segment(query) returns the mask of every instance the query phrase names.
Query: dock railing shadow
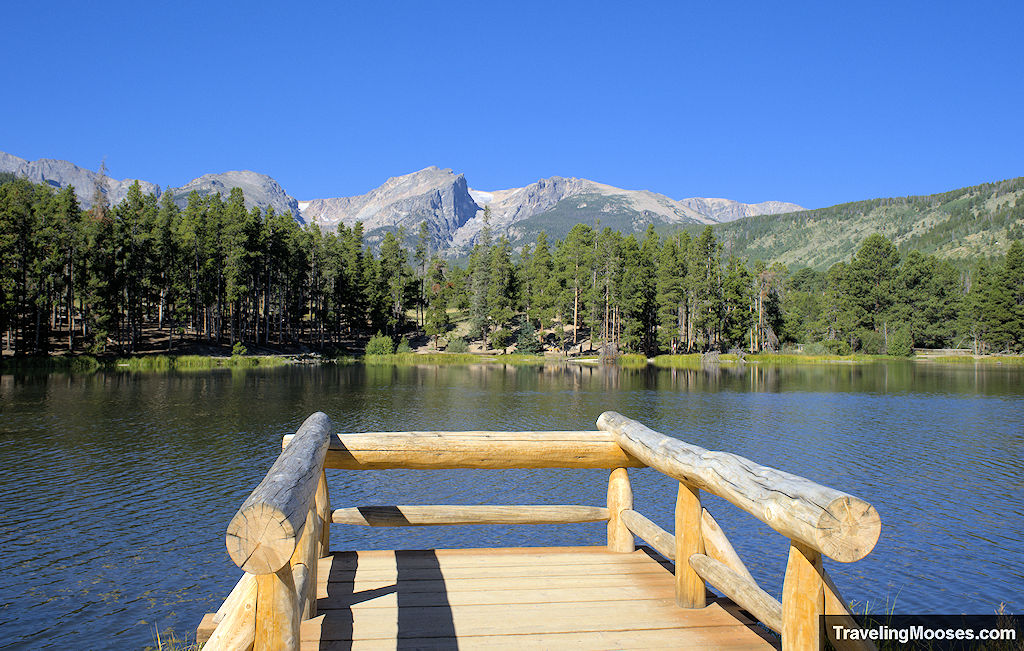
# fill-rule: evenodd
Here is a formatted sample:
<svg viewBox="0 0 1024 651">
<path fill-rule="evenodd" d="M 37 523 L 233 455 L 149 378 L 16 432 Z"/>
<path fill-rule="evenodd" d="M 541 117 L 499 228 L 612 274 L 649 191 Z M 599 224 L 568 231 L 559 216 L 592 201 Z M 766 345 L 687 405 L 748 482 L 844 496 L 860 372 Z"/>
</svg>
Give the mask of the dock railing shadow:
<svg viewBox="0 0 1024 651">
<path fill-rule="evenodd" d="M 822 563 L 823 555 L 840 562 L 858 561 L 873 550 L 882 529 L 877 510 L 859 498 L 729 453 L 712 451 L 654 431 L 613 411 L 600 415 L 597 431 L 521 432 L 375 432 L 332 434 L 328 416 L 318 412 L 309 417 L 294 435 L 285 437 L 282 453 L 230 522 L 225 537 L 230 556 L 246 572 L 216 614 L 206 616 L 199 630 L 200 641 L 209 634 L 204 649 L 299 649 L 304 621 L 317 615 L 318 565 L 329 552 L 329 525 L 393 526 L 486 525 L 607 522 L 607 551 L 631 553 L 637 536 L 674 565 L 675 601 L 680 608 L 704 609 L 710 586 L 781 636 L 782 649 L 823 649 L 827 637 L 838 650 L 875 648 L 866 640 L 837 640 L 822 625 L 824 614 L 839 617 L 851 628 L 857 625 Z M 599 468 L 610 469 L 606 506 L 552 505 L 396 505 L 331 508 L 324 469 L 371 470 L 392 468 L 418 469 Z M 324 579 L 331 616 L 318 619 L 334 640 L 353 638 L 353 606 L 397 592 L 399 639 L 458 639 L 441 564 L 435 552 L 396 551 L 396 583 L 353 593 L 358 554 L 334 552 Z M 790 539 L 790 546 L 781 602 L 760 588 L 700 498 L 701 490 L 720 496 Z M 633 497 L 627 468 L 650 467 L 678 481 L 673 533 L 669 533 L 633 509 Z M 432 583 L 430 598 L 415 589 Z"/>
</svg>

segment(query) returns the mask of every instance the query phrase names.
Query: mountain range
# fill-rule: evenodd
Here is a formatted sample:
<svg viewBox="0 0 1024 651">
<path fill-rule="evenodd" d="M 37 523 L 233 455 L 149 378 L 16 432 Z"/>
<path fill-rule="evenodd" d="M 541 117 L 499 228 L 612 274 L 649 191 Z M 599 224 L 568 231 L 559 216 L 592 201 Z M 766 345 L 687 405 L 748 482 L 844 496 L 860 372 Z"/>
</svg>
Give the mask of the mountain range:
<svg viewBox="0 0 1024 651">
<path fill-rule="evenodd" d="M 434 166 L 390 179 L 364 195 L 296 201 L 270 176 L 250 171 L 232 171 L 201 176 L 178 188 L 167 188 L 178 205 L 184 206 L 190 192 L 228 194 L 233 186 L 242 188 L 247 206 L 272 207 L 279 212 L 291 212 L 299 222 L 315 224 L 328 231 L 362 221 L 367 242 L 378 243 L 388 231 L 402 231 L 407 241 L 414 239 L 421 222 L 427 222 L 433 249 L 455 257 L 467 253 L 488 221 L 493 236 L 505 235 L 515 247 L 535 238 L 542 229 L 555 239 L 564 236 L 575 223 L 582 222 L 627 232 L 642 232 L 648 225 L 673 226 L 692 224 L 718 224 L 753 216 L 803 210 L 796 204 L 773 201 L 755 204 L 715 198 L 692 198 L 677 200 L 646 190 L 626 190 L 584 179 L 553 176 L 519 188 L 490 191 L 470 189 L 464 175 Z M 134 179 L 116 180 L 65 161 L 49 159 L 30 161 L 0 152 L 0 170 L 56 187 L 73 186 L 83 207 L 90 207 L 99 187 L 112 205 L 122 200 Z M 157 184 L 140 180 L 143 192 L 161 194 Z"/>
<path fill-rule="evenodd" d="M 648 190 L 626 190 L 585 179 L 553 176 L 519 188 L 486 191 L 470 188 L 464 175 L 432 166 L 413 173 L 394 177 L 364 195 L 297 201 L 272 177 L 247 170 L 204 175 L 180 187 L 166 189 L 182 207 L 190 192 L 228 194 L 233 186 L 242 188 L 247 205 L 291 213 L 300 223 L 313 223 L 328 231 L 362 222 L 367 243 L 376 244 L 389 232 L 403 233 L 406 244 L 414 243 L 421 223 L 428 223 L 432 249 L 455 259 L 467 255 L 487 222 L 493 237 L 506 236 L 516 249 L 545 231 L 551 238 L 562 238 L 576 222 L 638 234 L 652 224 L 660 231 L 697 230 L 711 224 L 727 255 L 823 269 L 852 255 L 865 237 L 878 231 L 905 250 L 911 248 L 951 258 L 968 259 L 1002 254 L 1013 239 L 1024 239 L 1024 177 L 957 189 L 935 195 L 873 199 L 806 211 L 796 204 L 772 201 L 755 204 L 712 198 L 673 199 Z M 123 199 L 133 179 L 115 180 L 65 161 L 44 159 L 31 162 L 0 151 L 0 170 L 56 187 L 73 186 L 83 206 L 90 207 L 98 186 L 113 205 Z M 160 185 L 140 180 L 143 192 L 161 194 Z"/>
</svg>

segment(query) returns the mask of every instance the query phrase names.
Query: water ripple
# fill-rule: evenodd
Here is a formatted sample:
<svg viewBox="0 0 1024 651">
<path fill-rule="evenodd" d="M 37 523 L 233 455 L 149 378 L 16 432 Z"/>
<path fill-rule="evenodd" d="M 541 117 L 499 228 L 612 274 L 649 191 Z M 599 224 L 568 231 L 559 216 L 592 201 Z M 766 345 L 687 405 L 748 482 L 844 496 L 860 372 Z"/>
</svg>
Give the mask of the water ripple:
<svg viewBox="0 0 1024 651">
<path fill-rule="evenodd" d="M 989 613 L 1003 601 L 1011 612 L 1024 611 L 1024 404 L 1020 371 L 966 369 L 894 364 L 857 367 L 751 368 L 741 371 L 620 371 L 583 367 L 369 367 L 301 368 L 173 375 L 0 376 L 0 542 L 10 571 L 0 576 L 0 649 L 74 648 L 82 638 L 97 648 L 138 648 L 153 642 L 153 627 L 191 634 L 203 613 L 214 611 L 240 575 L 223 547 L 225 523 L 274 460 L 283 434 L 291 433 L 311 411 L 327 411 L 339 431 L 591 429 L 602 410 L 617 410 L 665 433 L 713 449 L 725 450 L 834 486 L 872 502 L 885 523 L 879 545 L 869 557 L 855 564 L 825 563 L 848 598 L 877 610 L 893 599 L 899 611 Z M 494 504 L 605 503 L 607 471 L 538 470 L 330 472 L 329 480 L 333 506 L 411 503 Z M 452 527 L 404 529 L 333 527 L 333 547 L 347 549 L 604 544 L 604 525 L 597 523 L 566 526 Z M 712 495 L 705 500 L 764 589 L 780 595 L 787 541 L 755 519 Z M 637 509 L 666 528 L 671 528 L 675 482 L 649 469 L 631 471 Z"/>
</svg>

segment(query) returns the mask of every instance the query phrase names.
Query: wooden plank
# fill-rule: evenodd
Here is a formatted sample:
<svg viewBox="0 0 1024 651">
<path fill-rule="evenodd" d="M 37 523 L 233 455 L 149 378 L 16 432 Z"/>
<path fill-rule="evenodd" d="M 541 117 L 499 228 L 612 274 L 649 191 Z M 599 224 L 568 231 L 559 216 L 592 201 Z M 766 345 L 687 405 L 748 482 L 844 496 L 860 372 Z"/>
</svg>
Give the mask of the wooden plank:
<svg viewBox="0 0 1024 651">
<path fill-rule="evenodd" d="M 600 575 L 588 576 L 568 575 L 549 577 L 538 577 L 534 576 L 520 577 L 441 579 L 425 579 L 403 580 L 399 587 L 395 578 L 359 578 L 354 581 L 320 584 L 318 588 L 318 598 L 328 598 L 335 595 L 349 595 L 357 593 L 368 599 L 395 590 L 397 585 L 402 594 L 455 591 L 466 592 L 476 592 L 514 590 L 575 588 L 581 589 L 594 588 L 611 588 L 627 585 L 648 588 L 657 588 L 665 584 L 666 576 L 653 574 L 631 576 L 615 575 Z"/>
<path fill-rule="evenodd" d="M 444 549 L 433 552 L 405 551 L 367 552 L 336 552 L 329 558 L 320 560 L 320 573 L 357 569 L 366 570 L 374 568 L 394 568 L 397 562 L 401 562 L 403 568 L 428 567 L 478 567 L 484 564 L 493 567 L 530 565 L 534 566 L 589 565 L 660 564 L 664 567 L 672 567 L 667 561 L 659 561 L 642 551 L 625 554 L 610 553 L 602 545 L 600 554 L 581 552 L 577 554 L 542 553 L 492 554 L 446 554 Z"/>
<path fill-rule="evenodd" d="M 560 633 L 496 636 L 460 636 L 456 638 L 408 638 L 395 641 L 395 649 L 426 649 L 470 651 L 546 649 L 602 650 L 613 649 L 673 649 L 680 648 L 711 651 L 720 650 L 725 651 L 775 648 L 771 643 L 758 637 L 755 631 L 743 626 L 732 626 L 669 628 L 623 631 L 599 631 L 584 633 Z M 312 651 L 376 651 L 381 648 L 381 640 L 337 640 L 333 641 L 304 641 L 302 649 Z"/>
<path fill-rule="evenodd" d="M 736 618 L 719 606 L 690 610 L 678 609 L 672 600 L 656 601 L 611 601 L 571 604 L 556 608 L 549 604 L 508 604 L 435 607 L 402 607 L 396 612 L 390 609 L 366 609 L 347 611 L 330 611 L 344 614 L 340 616 L 322 616 L 307 621 L 302 628 L 302 639 L 340 640 L 419 638 L 426 637 L 451 636 L 455 630 L 459 636 L 570 633 L 602 631 L 630 631 L 639 629 L 692 627 L 733 627 L 738 624 Z"/>
<path fill-rule="evenodd" d="M 542 584 L 535 588 L 527 586 L 512 590 L 503 585 L 496 585 L 494 589 L 463 590 L 458 581 L 441 586 L 439 582 L 435 582 L 436 590 L 412 592 L 405 590 L 405 586 L 388 585 L 376 590 L 341 592 L 326 595 L 319 600 L 318 607 L 320 613 L 338 609 L 394 608 L 398 606 L 400 591 L 402 607 L 541 603 L 556 604 L 604 601 L 639 601 L 652 600 L 663 602 L 674 599 L 674 587 L 666 581 L 634 583 L 620 580 L 604 587 L 584 586 L 565 581 L 561 587 L 548 587 Z"/>
<path fill-rule="evenodd" d="M 783 589 L 782 650 L 787 651 L 821 650 L 823 641 L 821 616 L 824 612 L 824 597 L 822 575 L 822 558 L 819 552 L 796 541 L 791 541 Z"/>
<path fill-rule="evenodd" d="M 701 578 L 738 604 L 775 632 L 782 632 L 782 606 L 780 602 L 759 587 L 753 580 L 736 572 L 723 563 L 703 554 L 694 554 L 689 559 L 690 566 L 699 574 Z"/>
<path fill-rule="evenodd" d="M 228 525 L 226 536 L 227 549 L 233 561 L 245 571 L 257 575 L 275 572 L 284 567 L 291 557 L 314 499 L 327 448 L 331 427 L 330 419 L 320 411 L 308 417 L 289 444 L 281 453 L 264 478 L 243 503 Z"/>
<path fill-rule="evenodd" d="M 676 603 L 683 608 L 704 608 L 706 604 L 705 596 L 706 590 L 703 580 L 683 559 L 688 559 L 694 554 L 699 554 L 704 552 L 701 534 L 701 514 L 702 510 L 698 489 L 686 482 L 679 482 L 675 512 L 675 571 Z"/>
<path fill-rule="evenodd" d="M 332 523 L 339 524 L 373 526 L 420 526 L 510 524 L 560 524 L 603 521 L 608 520 L 609 512 L 607 508 L 601 507 L 570 505 L 396 505 L 392 506 L 363 506 L 337 509 L 332 512 Z"/>
<path fill-rule="evenodd" d="M 661 555 L 670 560 L 675 559 L 675 536 L 660 527 L 641 514 L 632 510 L 622 512 L 621 517 L 623 522 L 629 529 L 633 533 L 649 544 Z"/>
<path fill-rule="evenodd" d="M 633 496 L 627 469 L 623 468 L 616 468 L 611 471 L 609 479 L 607 495 L 607 512 L 608 516 L 607 533 L 608 548 L 610 552 L 625 553 L 631 553 L 635 549 L 633 535 L 621 519 L 621 513 L 626 510 L 631 510 L 633 505 Z"/>
<path fill-rule="evenodd" d="M 337 434 L 331 438 L 325 464 L 327 468 L 356 470 L 398 468 L 428 469 L 433 468 L 594 468 L 643 467 L 641 463 L 624 452 L 609 433 L 601 432 L 491 432 L 485 431 L 465 432 L 415 431 L 411 432 L 382 432 Z"/>
<path fill-rule="evenodd" d="M 604 564 L 546 565 L 492 566 L 485 564 L 475 567 L 471 566 L 439 567 L 424 567 L 400 568 L 402 580 L 436 579 L 442 577 L 446 580 L 486 578 L 573 576 L 583 574 L 592 575 L 635 576 L 649 574 L 663 575 L 671 578 L 671 573 L 665 568 L 655 563 Z M 395 579 L 400 571 L 397 567 L 381 567 L 357 570 L 357 577 L 362 580 L 377 579 Z M 351 571 L 339 572 L 335 571 L 328 576 L 327 581 L 331 583 L 353 579 Z"/>
<path fill-rule="evenodd" d="M 726 499 L 789 538 L 797 540 L 835 560 L 849 562 L 861 559 L 874 548 L 881 530 L 881 519 L 873 506 L 861 499 L 792 474 L 758 464 L 737 455 L 712 451 L 665 436 L 615 412 L 604 412 L 598 420 L 599 429 L 612 433 L 625 451 L 642 462 L 668 475 Z"/>
</svg>

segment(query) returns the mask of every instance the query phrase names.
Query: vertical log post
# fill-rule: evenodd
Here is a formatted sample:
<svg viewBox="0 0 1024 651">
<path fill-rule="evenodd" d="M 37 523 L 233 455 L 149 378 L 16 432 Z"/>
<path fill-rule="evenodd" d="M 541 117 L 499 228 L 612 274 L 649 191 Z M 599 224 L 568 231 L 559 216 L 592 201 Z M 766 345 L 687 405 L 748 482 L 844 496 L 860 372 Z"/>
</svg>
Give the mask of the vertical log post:
<svg viewBox="0 0 1024 651">
<path fill-rule="evenodd" d="M 328 488 L 325 473 L 322 469 L 320 476 L 319 482 L 316 490 L 315 499 L 316 510 L 322 526 L 319 544 L 319 557 L 322 558 L 330 555 L 330 526 L 332 519 L 332 512 L 331 508 Z"/>
<path fill-rule="evenodd" d="M 607 545 L 610 552 L 632 553 L 635 549 L 633 535 L 620 517 L 623 510 L 630 510 L 633 506 L 633 497 L 630 482 L 626 468 L 614 468 L 610 474 L 607 496 L 607 504 L 609 515 L 607 527 Z"/>
<path fill-rule="evenodd" d="M 782 634 L 782 647 L 784 651 L 802 651 L 817 650 L 823 648 L 822 624 L 821 617 L 824 613 L 823 570 L 821 553 L 795 540 L 790 545 L 788 561 L 784 582 L 782 605 L 783 611 Z"/>
<path fill-rule="evenodd" d="M 293 579 L 300 609 L 300 621 L 316 616 L 316 574 L 319 557 L 318 549 L 320 538 L 320 516 L 314 504 L 310 508 L 307 517 L 307 521 L 290 563 L 293 571 Z"/>
<path fill-rule="evenodd" d="M 300 610 L 299 596 L 296 592 L 291 564 L 286 565 L 275 572 L 257 575 L 256 623 L 254 651 L 298 650 L 300 639 Z"/>
<path fill-rule="evenodd" d="M 684 608 L 704 608 L 706 604 L 706 591 L 704 582 L 688 562 L 691 554 L 704 553 L 702 538 L 702 509 L 700 501 L 699 489 L 685 482 L 680 482 L 675 512 L 675 593 L 677 605 Z"/>
</svg>

